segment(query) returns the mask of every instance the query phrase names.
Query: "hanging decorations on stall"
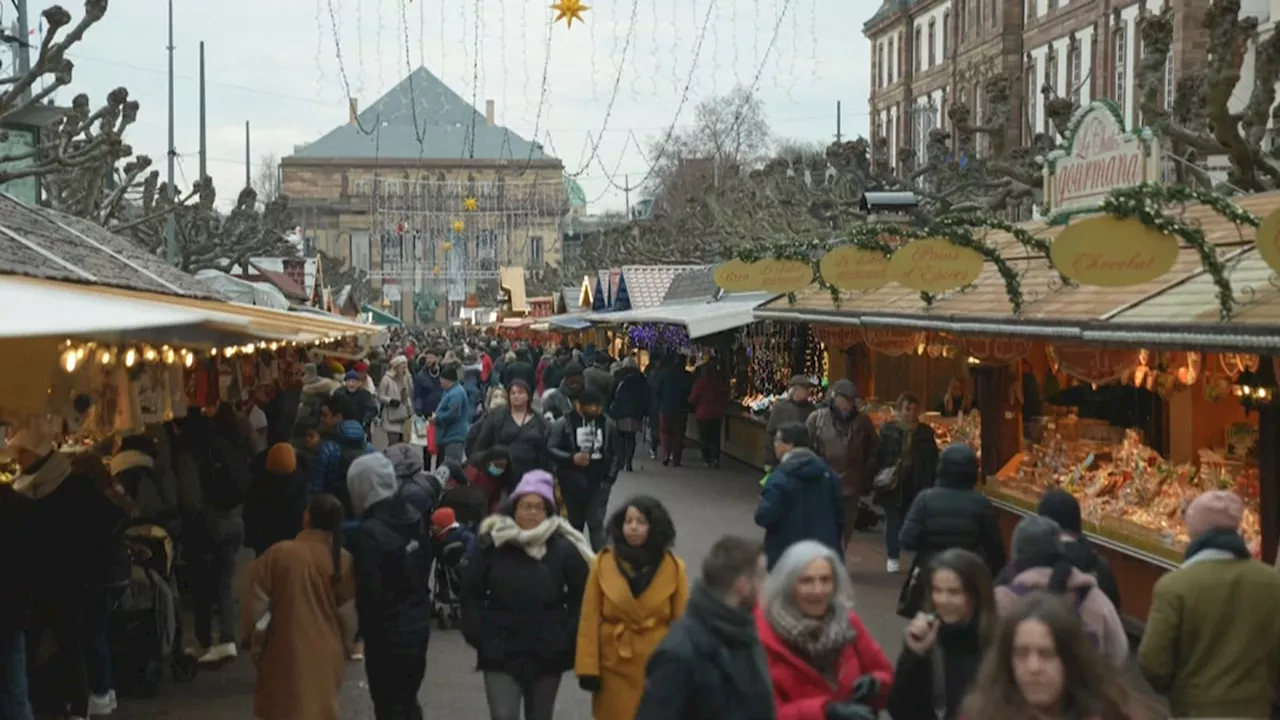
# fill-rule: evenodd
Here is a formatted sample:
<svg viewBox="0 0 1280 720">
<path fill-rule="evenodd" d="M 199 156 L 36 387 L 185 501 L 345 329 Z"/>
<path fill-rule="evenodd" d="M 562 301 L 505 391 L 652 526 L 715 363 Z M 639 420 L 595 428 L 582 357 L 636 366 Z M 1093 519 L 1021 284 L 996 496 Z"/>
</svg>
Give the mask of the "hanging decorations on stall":
<svg viewBox="0 0 1280 720">
<path fill-rule="evenodd" d="M 982 272 L 984 259 L 978 252 L 941 239 L 928 239 L 907 244 L 894 253 L 888 264 L 888 275 L 890 279 L 905 287 L 925 293 L 935 294 L 960 289 L 974 282 Z"/>
<path fill-rule="evenodd" d="M 1119 219 L 1108 214 L 1072 223 L 1056 237 L 1051 247 L 1050 256 L 1054 265 L 1063 275 L 1080 284 L 1102 287 L 1125 287 L 1143 284 L 1162 277 L 1172 269 L 1180 253 L 1177 240 L 1133 218 Z"/>
<path fill-rule="evenodd" d="M 1081 381 L 1097 385 L 1118 381 L 1131 374 L 1141 362 L 1140 357 L 1141 350 L 1111 349 L 1079 345 L 1055 344 L 1047 344 L 1046 349 L 1052 370 Z"/>
<path fill-rule="evenodd" d="M 627 331 L 629 346 L 635 348 L 639 348 L 651 351 L 685 351 L 691 348 L 692 344 L 688 336 L 687 328 L 679 325 L 655 324 L 644 324 L 630 326 Z"/>
<path fill-rule="evenodd" d="M 989 362 L 1004 364 L 1032 355 L 1033 342 L 1029 340 L 1013 338 L 973 337 L 965 336 L 956 339 L 969 359 L 969 364 L 973 365 Z"/>
<path fill-rule="evenodd" d="M 842 352 L 864 342 L 864 329 L 856 326 L 816 326 L 811 329 L 815 337 L 828 348 Z"/>
<path fill-rule="evenodd" d="M 822 277 L 831 285 L 843 291 L 870 291 L 882 288 L 890 282 L 890 258 L 881 252 L 855 247 L 844 247 L 832 251 L 823 256 L 819 263 L 819 270 Z"/>
<path fill-rule="evenodd" d="M 926 342 L 927 333 L 916 331 L 882 328 L 873 329 L 863 328 L 863 334 L 864 342 L 870 350 L 892 357 L 898 357 L 910 354 L 917 354 L 919 347 Z"/>
</svg>

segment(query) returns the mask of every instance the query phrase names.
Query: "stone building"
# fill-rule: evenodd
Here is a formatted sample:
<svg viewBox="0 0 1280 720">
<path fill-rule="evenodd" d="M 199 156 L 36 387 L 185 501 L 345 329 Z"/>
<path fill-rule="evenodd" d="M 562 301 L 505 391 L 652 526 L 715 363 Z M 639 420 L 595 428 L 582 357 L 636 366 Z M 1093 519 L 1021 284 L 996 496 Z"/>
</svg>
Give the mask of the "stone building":
<svg viewBox="0 0 1280 720">
<path fill-rule="evenodd" d="M 347 122 L 281 160 L 282 192 L 289 196 L 307 245 L 369 272 L 380 303 L 389 303 L 393 312 L 411 323 L 416 297 L 433 296 L 438 320 L 455 317 L 469 294 L 483 302 L 498 301 L 500 267 L 536 268 L 560 262 L 561 222 L 569 210 L 563 164 L 538 145 L 497 124 L 492 99 L 479 111 L 424 68 L 419 68 L 362 112 L 352 100 Z"/>
<path fill-rule="evenodd" d="M 1210 0 L 885 0 L 863 27 L 871 48 L 871 98 L 872 134 L 890 138 L 891 162 L 898 167 L 902 147 L 922 155 L 930 129 L 947 127 L 946 107 L 959 100 L 972 108 L 975 122 L 981 123 L 986 107 L 981 84 L 995 74 L 1012 79 L 1013 107 L 1023 109 L 1010 118 L 1009 136 L 1028 142 L 1033 133 L 1050 131 L 1041 90 L 1048 85 L 1058 97 L 1074 97 L 1081 105 L 1099 97 L 1115 100 L 1123 109 L 1126 128 L 1141 124 L 1134 82 L 1142 52 L 1139 20 L 1144 13 L 1161 11 L 1168 2 L 1175 12 L 1174 45 L 1166 66 L 1165 98 L 1170 98 L 1177 77 L 1203 69 L 1209 41 L 1199 23 Z"/>
</svg>

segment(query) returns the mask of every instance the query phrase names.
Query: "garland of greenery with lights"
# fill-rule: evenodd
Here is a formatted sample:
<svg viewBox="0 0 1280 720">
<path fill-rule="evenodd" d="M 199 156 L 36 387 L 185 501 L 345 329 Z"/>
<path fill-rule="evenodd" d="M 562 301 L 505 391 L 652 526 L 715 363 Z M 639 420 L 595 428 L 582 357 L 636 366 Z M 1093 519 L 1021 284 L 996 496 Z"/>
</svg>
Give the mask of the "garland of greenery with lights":
<svg viewBox="0 0 1280 720">
<path fill-rule="evenodd" d="M 1203 229 L 1163 214 L 1162 209 L 1164 205 L 1198 202 L 1212 209 L 1226 219 L 1236 224 L 1257 228 L 1260 223 L 1258 218 L 1230 201 L 1214 193 L 1182 187 L 1145 183 L 1134 187 L 1114 190 L 1100 205 L 1100 210 L 1119 218 L 1133 218 L 1150 228 L 1178 238 L 1196 250 L 1204 270 L 1208 272 L 1217 290 L 1220 320 L 1226 322 L 1230 320 L 1234 306 L 1234 294 L 1225 264 L 1219 256 L 1216 247 L 1208 241 Z"/>
<path fill-rule="evenodd" d="M 741 247 L 736 258 L 747 263 L 766 258 L 803 261 L 812 266 L 819 285 L 830 292 L 834 305 L 838 308 L 840 304 L 840 290 L 828 283 L 819 271 L 820 256 L 838 247 L 848 246 L 881 253 L 890 257 L 895 250 L 881 236 L 897 237 L 911 240 L 944 239 L 957 246 L 977 252 L 996 267 L 1003 280 L 1015 316 L 1020 315 L 1024 302 L 1019 275 L 994 247 L 974 237 L 966 227 L 943 223 L 936 223 L 924 228 L 913 228 L 891 223 L 867 223 L 850 228 L 844 236 L 834 241 L 816 238 L 805 239 L 781 245 L 770 243 L 756 243 Z M 921 299 L 930 306 L 936 298 L 931 294 L 922 292 Z"/>
<path fill-rule="evenodd" d="M 986 213 L 942 217 L 935 221 L 935 225 L 965 228 L 983 228 L 997 230 L 1008 233 L 1030 253 L 1042 256 L 1048 261 L 1050 254 L 1050 244 L 1047 240 L 1037 237 L 1027 230 L 1008 221 Z M 1075 285 L 1073 281 L 1059 271 L 1063 286 Z"/>
</svg>

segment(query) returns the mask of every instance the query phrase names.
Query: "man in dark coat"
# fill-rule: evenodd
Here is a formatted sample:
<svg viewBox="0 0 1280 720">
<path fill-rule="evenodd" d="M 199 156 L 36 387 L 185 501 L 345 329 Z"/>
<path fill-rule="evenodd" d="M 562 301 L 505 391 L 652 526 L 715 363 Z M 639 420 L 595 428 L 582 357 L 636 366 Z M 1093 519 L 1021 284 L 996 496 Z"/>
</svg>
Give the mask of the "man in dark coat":
<svg viewBox="0 0 1280 720">
<path fill-rule="evenodd" d="M 422 369 L 413 379 L 413 400 L 414 410 L 417 415 L 426 418 L 435 412 L 443 393 L 439 378 L 441 369 L 438 360 L 438 356 L 435 350 L 429 349 L 424 352 Z"/>
<path fill-rule="evenodd" d="M 562 418 L 573 412 L 574 406 L 580 394 L 584 391 L 585 385 L 584 371 L 581 365 L 574 363 L 569 363 L 564 367 L 562 378 L 557 386 L 547 385 L 547 390 L 542 399 L 543 412 L 553 420 Z"/>
<path fill-rule="evenodd" d="M 28 553 L 11 550 L 0 555 L 0 576 L 6 579 L 0 587 L 0 683 L 5 684 L 0 690 L 0 717 L 30 720 L 34 717 L 28 696 L 25 628 L 31 599 L 31 558 Z M 0 543 L 7 548 L 19 548 L 30 541 L 31 501 L 18 495 L 9 484 L 0 484 Z"/>
<path fill-rule="evenodd" d="M 530 360 L 529 351 L 526 347 L 521 347 L 515 351 L 515 362 L 506 363 L 501 370 L 501 379 L 505 387 L 509 388 L 514 380 L 523 380 L 529 388 L 535 388 L 537 384 L 534 366 Z"/>
<path fill-rule="evenodd" d="M 657 378 L 656 395 L 659 417 L 659 428 L 662 441 L 661 445 L 664 465 L 681 466 L 689 409 L 689 398 L 692 388 L 693 381 L 685 366 L 685 358 L 681 355 L 674 355 L 669 358 L 665 367 Z"/>
<path fill-rule="evenodd" d="M 803 375 L 796 375 L 791 380 L 788 392 L 788 396 L 778 401 L 772 406 L 766 426 L 766 435 L 771 439 L 775 436 L 778 428 L 785 424 L 796 422 L 804 424 L 817 406 L 809 399 L 813 384 L 811 379 Z M 777 465 L 779 460 L 770 441 L 765 448 L 765 464 L 767 469 Z"/>
<path fill-rule="evenodd" d="M 610 493 L 622 464 L 622 441 L 614 421 L 603 415 L 601 398 L 595 390 L 587 388 L 576 398 L 574 411 L 557 421 L 550 431 L 547 450 L 556 465 L 562 496 L 571 526 L 580 530 L 585 526 L 593 547 L 598 552 L 605 544 L 604 520 Z"/>
<path fill-rule="evenodd" d="M 757 633 L 753 610 L 766 577 L 765 560 L 758 542 L 728 535 L 715 542 L 703 564 L 700 582 L 694 583 L 684 616 L 672 626 L 648 662 L 642 698 L 634 720 L 775 720 L 776 711 L 767 659 Z"/>
<path fill-rule="evenodd" d="M 808 447 L 810 440 L 807 428 L 799 423 L 788 423 L 779 428 L 774 437 L 774 448 L 782 461 L 768 474 L 755 515 L 755 523 L 766 530 L 765 551 L 770 569 L 787 548 L 800 540 L 815 540 L 831 548 L 843 558 L 843 513 L 840 478 L 827 463 Z"/>
<path fill-rule="evenodd" d="M 933 427 L 919 420 L 921 405 L 918 397 L 910 393 L 902 393 L 897 404 L 895 418 L 882 426 L 880 434 L 881 441 L 876 465 L 877 473 L 890 468 L 896 468 L 896 482 L 891 487 L 875 490 L 876 502 L 885 510 L 886 571 L 893 574 L 900 571 L 900 536 L 906 513 L 919 492 L 933 485 L 939 452 Z"/>
<path fill-rule="evenodd" d="M 598 350 L 593 357 L 592 364 L 584 370 L 584 379 L 586 386 L 595 390 L 605 401 L 606 408 L 612 396 L 614 384 L 614 378 L 609 368 L 612 361 L 608 353 L 602 350 Z"/>
<path fill-rule="evenodd" d="M 831 385 L 830 400 L 810 414 L 806 422 L 813 444 L 814 451 L 825 460 L 841 478 L 844 514 L 844 531 L 843 542 L 846 548 L 856 527 L 859 516 L 864 510 L 874 518 L 869 509 L 861 505 L 861 499 L 870 489 L 875 474 L 879 443 L 879 436 L 871 417 L 858 410 L 856 388 L 849 379 L 841 379 Z"/>
<path fill-rule="evenodd" d="M 542 375 L 542 385 L 545 390 L 551 390 L 559 387 L 566 375 L 566 370 L 572 361 L 573 355 L 568 345 L 561 345 L 556 349 L 554 358 L 547 366 Z"/>
<path fill-rule="evenodd" d="M 960 548 L 974 552 L 983 557 L 994 576 L 1004 567 L 1006 555 L 994 508 L 986 497 L 975 490 L 979 475 L 978 459 L 974 450 L 963 443 L 954 443 L 943 450 L 938 459 L 934 487 L 918 494 L 909 508 L 899 537 L 902 548 L 915 553 L 915 564 L 923 568 L 932 556 L 951 548 Z"/>
</svg>

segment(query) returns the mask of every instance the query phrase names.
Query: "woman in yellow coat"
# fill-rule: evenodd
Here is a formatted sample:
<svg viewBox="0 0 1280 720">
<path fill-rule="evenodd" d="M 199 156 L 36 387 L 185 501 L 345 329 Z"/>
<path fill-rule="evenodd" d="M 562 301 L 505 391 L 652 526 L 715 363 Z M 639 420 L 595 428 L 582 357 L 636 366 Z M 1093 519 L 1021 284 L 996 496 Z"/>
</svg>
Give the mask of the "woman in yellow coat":
<svg viewBox="0 0 1280 720">
<path fill-rule="evenodd" d="M 671 550 L 676 532 L 668 512 L 657 499 L 639 495 L 614 513 L 606 527 L 612 544 L 597 555 L 587 582 L 583 600 L 577 640 L 575 669 L 581 688 L 593 693 L 593 716 L 598 720 L 633 720 L 643 693 L 646 663 L 671 626 L 683 614 L 688 597 L 688 583 L 684 564 Z"/>
</svg>

